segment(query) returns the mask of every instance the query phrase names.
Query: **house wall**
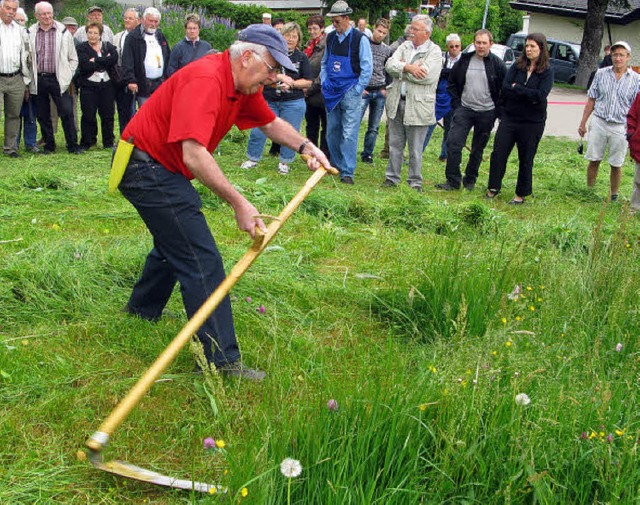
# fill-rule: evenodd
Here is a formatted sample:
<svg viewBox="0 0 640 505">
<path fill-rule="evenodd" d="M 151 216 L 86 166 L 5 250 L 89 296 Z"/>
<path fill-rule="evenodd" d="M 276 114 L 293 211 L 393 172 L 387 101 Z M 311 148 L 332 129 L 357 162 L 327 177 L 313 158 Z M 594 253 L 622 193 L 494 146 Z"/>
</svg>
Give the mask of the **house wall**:
<svg viewBox="0 0 640 505">
<path fill-rule="evenodd" d="M 529 22 L 529 33 L 538 32 L 544 33 L 547 37 L 562 40 L 579 43 L 581 42 L 583 33 L 583 20 L 574 19 L 546 14 L 531 12 Z M 635 21 L 625 26 L 609 24 L 612 43 L 621 40 L 628 42 L 632 49 L 632 59 L 631 64 L 635 66 L 640 65 L 640 21 Z M 605 29 L 603 39 L 602 46 L 609 44 L 609 36 L 608 28 L 605 24 Z M 604 55 L 603 50 L 600 56 Z"/>
</svg>

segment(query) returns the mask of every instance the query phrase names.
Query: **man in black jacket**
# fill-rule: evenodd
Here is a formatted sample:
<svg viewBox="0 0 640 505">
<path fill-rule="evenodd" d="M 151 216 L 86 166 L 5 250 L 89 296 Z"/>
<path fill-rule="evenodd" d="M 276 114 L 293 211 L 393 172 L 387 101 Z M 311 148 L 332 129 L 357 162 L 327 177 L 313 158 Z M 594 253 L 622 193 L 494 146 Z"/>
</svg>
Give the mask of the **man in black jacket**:
<svg viewBox="0 0 640 505">
<path fill-rule="evenodd" d="M 153 7 L 149 7 L 144 11 L 142 21 L 139 27 L 135 28 L 127 35 L 122 53 L 122 61 L 123 79 L 129 90 L 135 96 L 139 108 L 145 102 L 167 77 L 170 48 L 168 42 L 158 27 L 161 17 L 160 11 Z"/>
<path fill-rule="evenodd" d="M 437 184 L 436 188 L 449 191 L 460 189 L 461 182 L 468 191 L 474 189 L 484 149 L 488 141 L 496 118 L 500 116 L 498 103 L 500 91 L 506 72 L 505 64 L 490 51 L 493 41 L 493 37 L 490 31 L 483 29 L 476 32 L 474 38 L 475 51 L 464 54 L 450 72 L 447 89 L 451 97 L 451 102 L 454 112 L 451 127 L 447 141 L 448 154 L 445 174 L 447 179 L 445 183 Z M 471 128 L 474 129 L 471 151 L 463 179 L 460 169 L 462 151 Z"/>
</svg>

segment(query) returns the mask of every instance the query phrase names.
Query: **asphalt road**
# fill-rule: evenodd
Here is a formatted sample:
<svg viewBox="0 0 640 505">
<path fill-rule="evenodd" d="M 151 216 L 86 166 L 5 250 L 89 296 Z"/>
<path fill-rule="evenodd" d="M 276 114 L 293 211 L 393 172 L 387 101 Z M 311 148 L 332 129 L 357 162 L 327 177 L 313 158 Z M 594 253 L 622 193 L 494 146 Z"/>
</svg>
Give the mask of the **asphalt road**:
<svg viewBox="0 0 640 505">
<path fill-rule="evenodd" d="M 581 90 L 562 88 L 553 88 L 548 98 L 548 115 L 543 136 L 567 137 L 576 140 L 580 138 L 577 131 L 581 120 L 585 104 L 587 99 L 585 90 Z"/>
</svg>

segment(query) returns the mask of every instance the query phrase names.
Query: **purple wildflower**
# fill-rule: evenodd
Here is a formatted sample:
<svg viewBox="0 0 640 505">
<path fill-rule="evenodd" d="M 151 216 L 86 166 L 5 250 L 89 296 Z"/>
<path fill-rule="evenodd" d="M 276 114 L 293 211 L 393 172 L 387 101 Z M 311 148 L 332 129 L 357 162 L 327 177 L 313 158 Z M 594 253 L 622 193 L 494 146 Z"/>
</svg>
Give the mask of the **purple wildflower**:
<svg viewBox="0 0 640 505">
<path fill-rule="evenodd" d="M 215 439 L 211 438 L 212 437 L 208 437 L 204 439 L 203 444 L 203 445 L 205 449 L 212 449 L 216 447 L 216 444 Z"/>
<path fill-rule="evenodd" d="M 334 399 L 330 399 L 327 403 L 327 408 L 332 412 L 336 412 L 338 409 L 338 402 Z"/>
</svg>

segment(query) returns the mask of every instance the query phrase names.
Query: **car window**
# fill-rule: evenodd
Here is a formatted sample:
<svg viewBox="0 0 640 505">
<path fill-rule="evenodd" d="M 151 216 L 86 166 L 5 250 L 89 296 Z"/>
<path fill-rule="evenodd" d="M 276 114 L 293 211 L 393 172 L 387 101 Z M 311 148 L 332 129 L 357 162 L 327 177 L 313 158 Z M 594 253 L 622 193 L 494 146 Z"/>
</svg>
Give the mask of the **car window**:
<svg viewBox="0 0 640 505">
<path fill-rule="evenodd" d="M 557 50 L 556 58 L 563 61 L 571 62 L 575 61 L 575 57 L 569 45 L 563 44 L 559 44 Z"/>
<path fill-rule="evenodd" d="M 511 42 L 510 47 L 514 50 L 520 52 L 524 51 L 524 39 L 520 37 L 513 37 L 513 39 Z"/>
<path fill-rule="evenodd" d="M 504 61 L 506 65 L 512 64 L 515 59 L 514 51 L 510 48 L 506 48 L 504 56 Z"/>
<path fill-rule="evenodd" d="M 550 58 L 555 58 L 554 50 L 555 44 L 554 42 L 547 41 L 548 50 Z"/>
</svg>

